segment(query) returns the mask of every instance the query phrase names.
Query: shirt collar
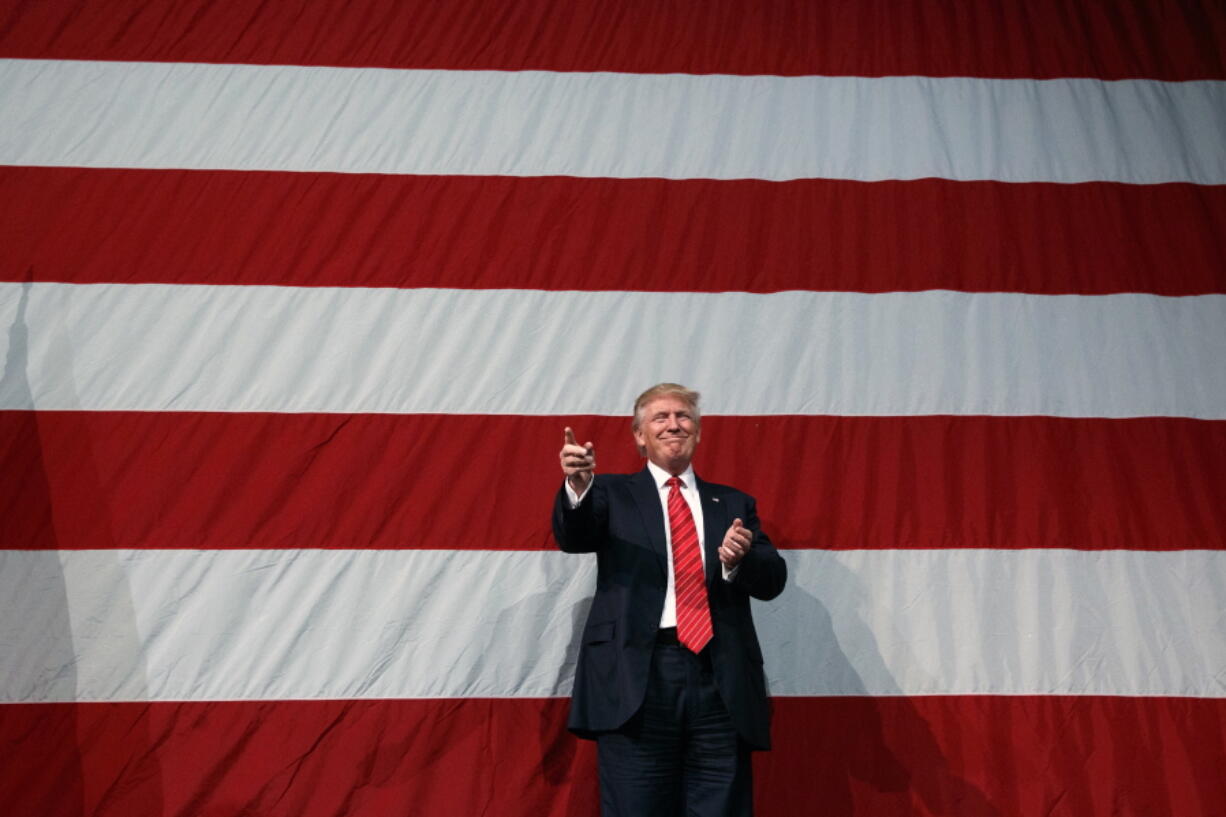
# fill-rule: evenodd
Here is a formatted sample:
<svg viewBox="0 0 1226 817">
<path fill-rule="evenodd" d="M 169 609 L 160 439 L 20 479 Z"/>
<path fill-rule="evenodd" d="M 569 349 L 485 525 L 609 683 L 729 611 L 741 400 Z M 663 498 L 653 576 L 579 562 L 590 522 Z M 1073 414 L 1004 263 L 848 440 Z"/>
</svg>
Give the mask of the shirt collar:
<svg viewBox="0 0 1226 817">
<path fill-rule="evenodd" d="M 655 484 L 659 490 L 663 490 L 667 487 L 666 483 L 673 475 L 649 460 L 648 459 L 647 466 Z M 696 488 L 696 477 L 691 463 L 679 476 L 687 489 L 691 490 Z"/>
</svg>

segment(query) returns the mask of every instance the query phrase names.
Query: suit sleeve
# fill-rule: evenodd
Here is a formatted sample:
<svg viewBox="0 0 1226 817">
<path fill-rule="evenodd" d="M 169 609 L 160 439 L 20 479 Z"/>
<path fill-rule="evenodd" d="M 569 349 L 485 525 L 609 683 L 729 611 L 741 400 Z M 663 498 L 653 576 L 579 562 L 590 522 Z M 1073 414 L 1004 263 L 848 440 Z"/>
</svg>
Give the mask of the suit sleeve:
<svg viewBox="0 0 1226 817">
<path fill-rule="evenodd" d="M 745 515 L 742 521 L 745 527 L 752 531 L 753 537 L 750 550 L 740 562 L 731 583 L 753 597 L 765 601 L 775 598 L 782 592 L 786 584 L 787 572 L 786 563 L 761 528 L 756 509 L 756 500 L 746 495 Z"/>
<path fill-rule="evenodd" d="M 608 507 L 606 490 L 598 474 L 577 507 L 573 508 L 564 486 L 560 487 L 555 499 L 552 524 L 554 536 L 559 548 L 566 553 L 585 553 L 599 551 L 604 547 L 608 537 Z"/>
</svg>

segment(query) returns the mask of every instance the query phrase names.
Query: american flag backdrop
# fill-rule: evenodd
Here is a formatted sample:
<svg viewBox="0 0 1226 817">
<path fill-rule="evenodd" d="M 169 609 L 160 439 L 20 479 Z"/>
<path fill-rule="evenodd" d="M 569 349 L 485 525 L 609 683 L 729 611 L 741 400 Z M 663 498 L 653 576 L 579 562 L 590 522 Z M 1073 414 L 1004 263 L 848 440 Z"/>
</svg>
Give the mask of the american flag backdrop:
<svg viewBox="0 0 1226 817">
<path fill-rule="evenodd" d="M 579 0 L 2 0 L 0 25 L 0 815 L 573 816 L 597 814 L 594 751 L 564 730 L 578 632 L 594 585 L 594 560 L 557 553 L 548 526 L 564 425 L 596 443 L 598 471 L 638 469 L 627 421 L 634 395 L 657 380 L 680 381 L 704 392 L 699 474 L 752 492 L 791 572 L 785 595 L 755 609 L 775 711 L 775 751 L 754 757 L 759 815 L 1210 817 L 1226 815 L 1226 10 L 1219 0 L 863 0 L 662 2 Z"/>
</svg>

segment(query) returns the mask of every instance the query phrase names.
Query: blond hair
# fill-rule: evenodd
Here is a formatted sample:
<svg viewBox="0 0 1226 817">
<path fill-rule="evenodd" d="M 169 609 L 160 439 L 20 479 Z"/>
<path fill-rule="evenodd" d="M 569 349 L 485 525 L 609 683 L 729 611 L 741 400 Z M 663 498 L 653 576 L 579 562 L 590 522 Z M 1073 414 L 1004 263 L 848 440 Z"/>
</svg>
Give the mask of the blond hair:
<svg viewBox="0 0 1226 817">
<path fill-rule="evenodd" d="M 700 393 L 677 383 L 664 382 L 652 386 L 639 395 L 634 404 L 634 409 L 632 421 L 632 430 L 636 431 L 641 427 L 645 406 L 657 398 L 671 396 L 679 399 L 691 408 L 694 422 L 696 427 L 700 427 L 701 421 L 699 406 Z"/>
</svg>

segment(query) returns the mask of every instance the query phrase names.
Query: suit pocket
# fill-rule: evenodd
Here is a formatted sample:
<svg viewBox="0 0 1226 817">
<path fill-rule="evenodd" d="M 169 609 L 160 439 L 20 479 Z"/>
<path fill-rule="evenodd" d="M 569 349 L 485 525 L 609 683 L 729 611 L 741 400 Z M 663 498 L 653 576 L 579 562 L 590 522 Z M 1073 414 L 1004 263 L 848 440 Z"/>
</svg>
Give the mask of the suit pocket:
<svg viewBox="0 0 1226 817">
<path fill-rule="evenodd" d="M 612 641 L 615 631 L 615 621 L 609 621 L 591 625 L 587 628 L 584 635 L 584 642 L 587 644 L 597 644 Z"/>
</svg>

